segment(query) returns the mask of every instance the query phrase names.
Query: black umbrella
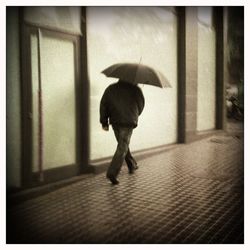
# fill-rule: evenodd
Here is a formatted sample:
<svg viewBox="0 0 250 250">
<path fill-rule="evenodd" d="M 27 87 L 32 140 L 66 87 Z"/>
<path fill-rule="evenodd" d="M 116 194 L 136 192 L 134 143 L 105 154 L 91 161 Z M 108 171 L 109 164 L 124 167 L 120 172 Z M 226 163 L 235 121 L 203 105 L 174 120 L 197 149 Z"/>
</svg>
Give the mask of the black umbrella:
<svg viewBox="0 0 250 250">
<path fill-rule="evenodd" d="M 151 85 L 163 88 L 164 87 L 171 87 L 170 83 L 169 82 L 163 74 L 149 66 L 141 64 L 142 63 L 119 63 L 110 66 L 101 72 L 104 74 L 108 77 L 111 77 L 118 78 L 125 81 L 129 82 L 133 84 L 137 84 L 139 83 Z"/>
</svg>

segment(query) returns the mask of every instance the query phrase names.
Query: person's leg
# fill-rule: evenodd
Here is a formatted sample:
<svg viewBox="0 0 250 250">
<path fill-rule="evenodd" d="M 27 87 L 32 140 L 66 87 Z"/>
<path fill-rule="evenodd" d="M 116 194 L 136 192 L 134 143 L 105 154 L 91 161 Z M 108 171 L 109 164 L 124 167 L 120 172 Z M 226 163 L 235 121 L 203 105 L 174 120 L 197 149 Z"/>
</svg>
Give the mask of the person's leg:
<svg viewBox="0 0 250 250">
<path fill-rule="evenodd" d="M 132 155 L 129 148 L 128 147 L 127 155 L 126 153 L 125 160 L 130 173 L 133 173 L 134 171 L 134 170 L 138 169 L 138 166 L 136 161 Z M 119 128 L 113 127 L 114 133 L 117 141 L 118 143 L 119 133 Z"/>
<path fill-rule="evenodd" d="M 138 168 L 136 160 L 135 160 L 131 154 L 129 147 L 125 158 L 125 160 L 126 162 L 130 173 L 133 173 L 134 170 Z"/>
<path fill-rule="evenodd" d="M 114 184 L 118 184 L 116 183 L 116 177 L 117 177 L 119 173 L 126 155 L 128 151 L 129 144 L 133 129 L 131 128 L 113 128 L 114 130 L 115 135 L 118 142 L 117 148 L 107 172 L 107 178 L 109 178 Z M 114 181 L 114 182 L 112 181 L 113 179 Z"/>
</svg>

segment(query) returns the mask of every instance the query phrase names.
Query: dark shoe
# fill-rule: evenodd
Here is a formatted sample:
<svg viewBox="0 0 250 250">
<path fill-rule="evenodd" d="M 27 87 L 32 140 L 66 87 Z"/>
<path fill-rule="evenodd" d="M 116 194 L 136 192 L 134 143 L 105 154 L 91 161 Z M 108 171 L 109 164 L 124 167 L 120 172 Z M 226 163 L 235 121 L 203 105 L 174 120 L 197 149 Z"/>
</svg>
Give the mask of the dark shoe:
<svg viewBox="0 0 250 250">
<path fill-rule="evenodd" d="M 119 184 L 119 181 L 113 176 L 107 176 L 107 180 L 108 178 L 114 186 L 115 185 Z"/>
<path fill-rule="evenodd" d="M 129 169 L 129 173 L 131 174 L 135 173 L 133 172 L 139 168 L 137 165 Z"/>
</svg>

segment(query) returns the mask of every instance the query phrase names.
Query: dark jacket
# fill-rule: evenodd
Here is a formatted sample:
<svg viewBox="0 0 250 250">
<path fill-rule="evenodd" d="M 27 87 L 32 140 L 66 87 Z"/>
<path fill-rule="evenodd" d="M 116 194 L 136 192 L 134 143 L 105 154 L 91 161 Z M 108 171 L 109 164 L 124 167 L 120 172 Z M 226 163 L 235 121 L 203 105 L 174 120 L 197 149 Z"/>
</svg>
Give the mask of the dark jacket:
<svg viewBox="0 0 250 250">
<path fill-rule="evenodd" d="M 120 81 L 110 85 L 105 91 L 102 97 L 100 105 L 100 123 L 104 126 L 108 126 L 109 123 L 115 125 L 136 128 L 138 121 L 138 116 L 142 113 L 144 106 L 144 98 L 141 90 L 138 86 L 130 84 L 125 82 Z"/>
</svg>

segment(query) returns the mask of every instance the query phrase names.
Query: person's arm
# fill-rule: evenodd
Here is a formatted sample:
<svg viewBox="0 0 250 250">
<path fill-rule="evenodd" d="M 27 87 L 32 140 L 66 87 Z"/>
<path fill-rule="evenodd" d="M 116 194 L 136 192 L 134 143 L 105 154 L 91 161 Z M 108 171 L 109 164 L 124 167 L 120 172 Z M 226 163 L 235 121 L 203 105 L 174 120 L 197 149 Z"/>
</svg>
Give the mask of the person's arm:
<svg viewBox="0 0 250 250">
<path fill-rule="evenodd" d="M 109 126 L 108 119 L 109 119 L 108 104 L 108 89 L 106 89 L 102 97 L 100 104 L 100 123 L 102 124 L 102 128 L 107 131 Z"/>
<path fill-rule="evenodd" d="M 141 114 L 144 108 L 145 104 L 145 100 L 141 89 L 138 87 L 137 104 L 138 102 L 139 115 Z"/>
</svg>

